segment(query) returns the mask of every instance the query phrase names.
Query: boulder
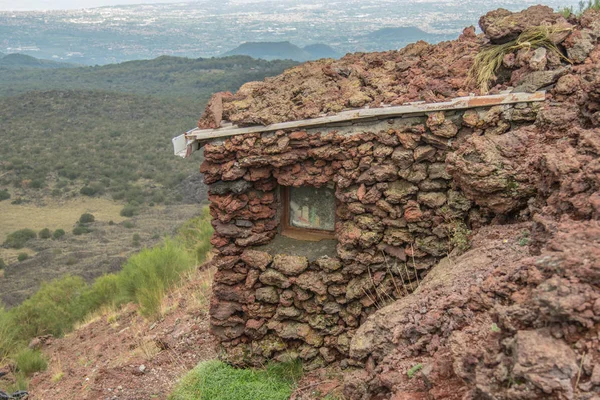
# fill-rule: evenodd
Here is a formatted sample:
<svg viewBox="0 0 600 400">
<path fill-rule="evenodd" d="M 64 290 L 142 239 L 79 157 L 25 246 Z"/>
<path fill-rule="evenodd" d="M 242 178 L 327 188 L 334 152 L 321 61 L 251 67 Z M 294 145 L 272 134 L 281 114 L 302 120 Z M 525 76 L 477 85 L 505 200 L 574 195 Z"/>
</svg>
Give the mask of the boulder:
<svg viewBox="0 0 600 400">
<path fill-rule="evenodd" d="M 523 11 L 514 13 L 502 8 L 489 12 L 480 18 L 479 25 L 482 30 L 492 43 L 497 44 L 502 44 L 517 39 L 520 34 L 529 28 L 544 25 L 557 25 L 566 30 L 572 27 L 561 14 L 555 13 L 553 9 L 547 6 L 537 5 L 530 7 Z M 561 43 L 566 37 L 568 33 L 559 35 L 552 40 L 556 43 Z"/>
</svg>

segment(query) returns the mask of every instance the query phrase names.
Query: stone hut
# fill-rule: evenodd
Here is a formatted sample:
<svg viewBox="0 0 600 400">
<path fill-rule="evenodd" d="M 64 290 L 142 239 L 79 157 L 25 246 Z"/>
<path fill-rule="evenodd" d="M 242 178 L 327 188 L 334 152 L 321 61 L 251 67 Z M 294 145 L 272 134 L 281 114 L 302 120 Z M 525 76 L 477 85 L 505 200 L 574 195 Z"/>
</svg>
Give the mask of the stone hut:
<svg viewBox="0 0 600 400">
<path fill-rule="evenodd" d="M 204 160 L 200 169 L 209 188 L 210 210 L 215 231 L 211 242 L 216 251 L 214 289 L 210 310 L 212 332 L 220 340 L 227 361 L 240 365 L 259 365 L 270 359 L 300 358 L 309 370 L 338 360 L 349 364 L 349 345 L 354 333 L 370 314 L 392 301 L 413 291 L 436 262 L 466 244 L 471 229 L 486 223 L 488 215 L 470 202 L 452 180 L 453 154 L 463 138 L 473 135 L 496 135 L 534 121 L 545 92 L 534 92 L 457 98 L 443 103 L 412 104 L 390 107 L 351 110 L 312 119 L 243 127 L 222 124 L 216 117 L 214 129 L 195 129 L 173 140 L 176 153 L 185 157 L 201 147 L 204 151 Z M 506 204 L 523 201 L 510 195 L 516 183 L 499 176 L 496 188 Z"/>
</svg>

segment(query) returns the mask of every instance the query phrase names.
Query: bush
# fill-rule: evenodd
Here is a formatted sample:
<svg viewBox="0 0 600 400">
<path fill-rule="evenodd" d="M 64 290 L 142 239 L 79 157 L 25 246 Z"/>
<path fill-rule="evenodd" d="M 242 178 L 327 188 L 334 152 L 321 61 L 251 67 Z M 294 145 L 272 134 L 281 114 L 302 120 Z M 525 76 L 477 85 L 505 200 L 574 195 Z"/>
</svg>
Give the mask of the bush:
<svg viewBox="0 0 600 400">
<path fill-rule="evenodd" d="M 0 260 L 0 270 L 2 270 L 6 268 L 7 266 L 5 262 L 1 257 Z"/>
<path fill-rule="evenodd" d="M 37 234 L 33 230 L 29 229 L 22 229 L 12 233 L 7 236 L 5 243 L 7 246 L 15 249 L 19 249 L 23 248 L 28 241 L 37 237 Z"/>
<path fill-rule="evenodd" d="M 89 213 L 85 213 L 80 216 L 79 223 L 83 224 L 87 223 L 91 223 L 95 221 L 95 216 Z"/>
<path fill-rule="evenodd" d="M 135 227 L 134 223 L 130 221 L 125 221 L 124 223 L 123 221 L 123 226 L 128 229 L 131 229 Z"/>
<path fill-rule="evenodd" d="M 128 204 L 120 211 L 120 215 L 124 217 L 132 217 L 138 214 L 139 212 L 139 207 L 135 205 L 131 204 Z"/>
<path fill-rule="evenodd" d="M 148 317 L 156 317 L 160 311 L 160 306 L 167 289 L 179 281 L 181 273 L 193 267 L 194 263 L 192 259 L 184 249 L 170 240 L 166 240 L 162 246 L 143 250 L 130 258 L 124 266 L 120 274 L 120 286 L 125 301 L 132 301 L 139 304 L 141 314 Z"/>
<path fill-rule="evenodd" d="M 84 234 L 90 233 L 91 231 L 87 226 L 83 225 L 77 225 L 72 231 L 73 234 L 77 236 Z"/>
<path fill-rule="evenodd" d="M 187 250 L 193 254 L 196 259 L 197 264 L 202 264 L 205 260 L 207 255 L 212 248 L 210 242 L 213 232 L 213 228 L 211 224 L 211 219 L 210 212 L 208 207 L 204 207 L 201 216 L 192 219 L 183 224 L 179 231 L 177 239 L 183 243 Z"/>
<path fill-rule="evenodd" d="M 19 253 L 17 257 L 17 260 L 20 262 L 27 260 L 29 257 L 30 256 L 26 253 Z"/>
<path fill-rule="evenodd" d="M 0 201 L 6 200 L 10 199 L 11 195 L 10 194 L 7 190 L 1 190 L 0 193 Z"/>
<path fill-rule="evenodd" d="M 52 233 L 48 228 L 44 228 L 38 233 L 38 237 L 41 239 L 48 239 L 52 237 Z"/>
<path fill-rule="evenodd" d="M 0 365 L 4 364 L 4 360 L 12 353 L 17 346 L 18 340 L 18 330 L 10 313 L 4 310 L 4 308 L 0 307 Z"/>
<path fill-rule="evenodd" d="M 273 400 L 285 400 L 289 398 L 303 372 L 299 362 L 291 362 L 279 364 L 271 364 L 265 370 L 237 369 L 220 361 L 207 361 L 201 363 L 181 379 L 169 400 L 186 400 L 190 399 L 203 400 L 245 400 L 250 399 Z"/>
<path fill-rule="evenodd" d="M 119 295 L 119 276 L 116 274 L 108 274 L 97 278 L 93 284 L 82 296 L 82 303 L 84 304 L 84 308 L 91 312 L 105 306 L 112 306 L 118 303 Z"/>
<path fill-rule="evenodd" d="M 53 235 L 53 239 L 57 240 L 65 236 L 65 231 L 62 229 L 58 229 L 54 231 Z"/>
<path fill-rule="evenodd" d="M 88 311 L 80 302 L 80 298 L 87 285 L 81 277 L 65 276 L 65 277 L 42 284 L 41 288 L 31 297 L 11 311 L 19 328 L 19 337 L 26 339 L 48 334 L 59 336 L 72 329 L 73 324 L 85 316 Z"/>
<path fill-rule="evenodd" d="M 17 370 L 27 376 L 37 372 L 46 370 L 48 365 L 41 352 L 33 350 L 28 348 L 23 348 L 15 357 L 15 359 Z"/>
</svg>

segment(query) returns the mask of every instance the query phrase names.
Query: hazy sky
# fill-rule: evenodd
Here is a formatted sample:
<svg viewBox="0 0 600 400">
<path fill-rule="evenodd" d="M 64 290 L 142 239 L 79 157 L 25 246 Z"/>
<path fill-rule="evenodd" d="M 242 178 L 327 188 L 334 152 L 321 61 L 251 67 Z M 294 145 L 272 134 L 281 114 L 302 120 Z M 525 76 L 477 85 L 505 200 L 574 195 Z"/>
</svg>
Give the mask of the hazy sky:
<svg viewBox="0 0 600 400">
<path fill-rule="evenodd" d="M 163 3 L 188 2 L 191 0 L 0 0 L 0 10 L 6 11 L 9 10 L 45 10 L 68 9 L 87 8 L 113 5 L 134 4 Z"/>
</svg>

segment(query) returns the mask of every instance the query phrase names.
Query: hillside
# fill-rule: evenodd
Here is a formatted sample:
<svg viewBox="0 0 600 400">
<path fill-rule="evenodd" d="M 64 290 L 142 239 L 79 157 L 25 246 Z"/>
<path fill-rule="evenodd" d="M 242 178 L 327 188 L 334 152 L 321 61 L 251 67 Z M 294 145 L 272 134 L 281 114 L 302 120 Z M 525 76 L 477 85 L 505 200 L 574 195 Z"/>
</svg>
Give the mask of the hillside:
<svg viewBox="0 0 600 400">
<path fill-rule="evenodd" d="M 216 90 L 234 90 L 246 82 L 263 79 L 268 76 L 275 75 L 296 64 L 290 61 L 275 61 L 269 62 L 244 56 L 202 59 L 163 56 L 152 60 L 131 61 L 118 64 L 111 64 L 103 66 L 48 70 L 20 70 L 2 69 L 0 75 L 0 96 L 13 95 L 33 90 L 70 89 L 100 90 L 151 95 L 162 97 L 188 97 L 199 103 L 204 101 Z"/>
<path fill-rule="evenodd" d="M 287 41 L 282 42 L 250 42 L 244 43 L 232 50 L 225 53 L 224 56 L 241 55 L 249 56 L 256 59 L 269 60 L 292 60 L 301 62 L 323 58 L 338 58 L 339 54 L 332 47 L 322 44 L 314 44 L 301 48 Z"/>
<path fill-rule="evenodd" d="M 17 53 L 5 55 L 0 53 L 0 68 L 12 68 L 10 69 L 19 68 L 51 69 L 66 68 L 75 68 L 77 65 L 53 61 L 51 60 L 43 60 L 27 55 Z"/>
<path fill-rule="evenodd" d="M 372 32 L 366 35 L 369 40 L 389 43 L 397 48 L 403 47 L 410 43 L 413 43 L 420 40 L 430 43 L 436 43 L 447 38 L 447 35 L 435 34 L 426 32 L 416 27 L 387 27 Z"/>
<path fill-rule="evenodd" d="M 257 61 L 247 57 L 233 57 L 221 59 L 195 60 L 172 57 L 162 57 L 155 60 L 131 62 L 100 67 L 37 70 L 31 69 L 0 69 L 0 202 L 0 244 L 4 242 L 8 234 L 27 228 L 35 231 L 64 229 L 66 236 L 60 240 L 31 240 L 21 250 L 0 245 L 0 259 L 7 266 L 0 270 L 0 291 L 4 304 L 14 306 L 27 298 L 42 282 L 68 273 L 80 275 L 90 280 L 106 272 L 117 271 L 128 255 L 154 243 L 200 211 L 198 205 L 207 198 L 197 167 L 173 156 L 171 138 L 187 130 L 194 125 L 210 94 L 216 90 L 235 90 L 245 82 L 279 73 L 294 63 Z M 80 216 L 85 213 L 94 214 L 99 221 L 74 234 Z"/>
</svg>

